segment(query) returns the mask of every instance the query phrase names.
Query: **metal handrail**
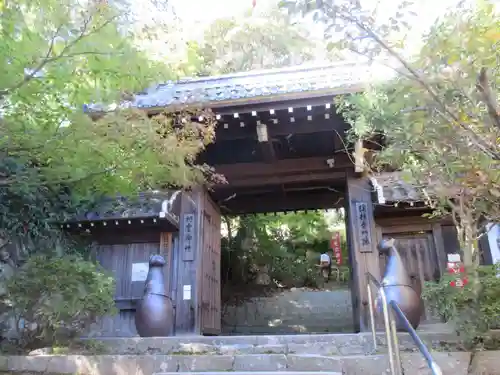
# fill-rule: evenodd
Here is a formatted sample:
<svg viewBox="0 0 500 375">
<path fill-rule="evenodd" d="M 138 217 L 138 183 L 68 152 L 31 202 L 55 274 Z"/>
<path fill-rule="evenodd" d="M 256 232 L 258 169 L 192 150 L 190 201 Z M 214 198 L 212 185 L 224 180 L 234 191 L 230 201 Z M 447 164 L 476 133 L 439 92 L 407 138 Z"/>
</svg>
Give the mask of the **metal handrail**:
<svg viewBox="0 0 500 375">
<path fill-rule="evenodd" d="M 390 301 L 389 303 L 393 310 L 401 321 L 405 327 L 405 328 L 411 337 L 426 361 L 433 375 L 442 375 L 442 371 L 438 364 L 434 360 L 426 345 L 424 343 L 410 323 L 408 319 L 397 303 L 394 301 Z"/>
<path fill-rule="evenodd" d="M 373 284 L 377 289 L 379 291 L 382 303 L 382 308 L 384 321 L 384 325 L 386 336 L 387 341 L 390 371 L 392 375 L 396 375 L 400 372 L 401 364 L 399 364 L 399 369 L 396 373 L 396 367 L 394 355 L 394 343 L 392 337 L 391 330 L 391 326 L 389 320 L 389 311 L 388 307 L 387 298 L 384 289 L 376 278 L 369 272 L 366 274 L 367 278 L 367 294 L 369 305 L 371 325 L 372 336 L 374 345 L 374 350 L 377 350 L 376 329 L 375 325 L 374 310 L 373 302 L 372 293 L 370 285 Z"/>
<path fill-rule="evenodd" d="M 392 375 L 402 375 L 402 364 L 400 356 L 400 350 L 398 342 L 395 314 L 400 320 L 411 337 L 426 361 L 433 375 L 442 375 L 442 370 L 432 357 L 428 349 L 408 320 L 406 316 L 397 303 L 392 300 L 387 302 L 387 297 L 383 286 L 371 273 L 367 272 L 367 294 L 369 306 L 371 328 L 374 346 L 375 351 L 377 348 L 374 307 L 372 295 L 371 284 L 375 286 L 380 294 L 382 304 L 382 308 L 384 320 L 384 324 L 387 340 L 390 369 Z M 388 310 L 391 306 L 391 311 Z"/>
</svg>

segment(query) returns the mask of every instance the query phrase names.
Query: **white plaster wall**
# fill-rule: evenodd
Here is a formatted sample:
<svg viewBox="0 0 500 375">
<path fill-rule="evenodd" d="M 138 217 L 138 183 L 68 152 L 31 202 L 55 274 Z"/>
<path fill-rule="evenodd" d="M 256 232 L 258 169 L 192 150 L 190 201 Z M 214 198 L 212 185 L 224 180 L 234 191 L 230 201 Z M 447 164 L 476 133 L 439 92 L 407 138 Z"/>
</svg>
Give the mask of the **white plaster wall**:
<svg viewBox="0 0 500 375">
<path fill-rule="evenodd" d="M 494 263 L 500 262 L 500 225 L 498 224 L 489 224 L 488 227 L 488 239 L 489 245 L 491 252 L 493 264 Z"/>
</svg>

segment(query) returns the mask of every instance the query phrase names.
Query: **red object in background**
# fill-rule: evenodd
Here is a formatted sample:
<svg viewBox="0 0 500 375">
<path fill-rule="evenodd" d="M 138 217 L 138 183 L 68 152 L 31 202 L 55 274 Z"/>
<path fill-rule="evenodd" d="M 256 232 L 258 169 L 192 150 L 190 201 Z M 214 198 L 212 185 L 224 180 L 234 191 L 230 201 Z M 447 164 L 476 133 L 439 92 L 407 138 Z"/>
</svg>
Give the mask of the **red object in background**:
<svg viewBox="0 0 500 375">
<path fill-rule="evenodd" d="M 455 281 L 450 281 L 450 285 L 454 287 L 463 287 L 468 283 L 468 279 L 465 275 L 465 269 L 462 263 L 463 262 L 447 262 L 447 267 L 448 273 L 452 274 L 450 275 L 455 275 L 456 277 Z"/>
<path fill-rule="evenodd" d="M 256 4 L 256 0 L 252 0 L 252 8 L 255 8 Z"/>
<path fill-rule="evenodd" d="M 332 250 L 336 260 L 337 265 L 341 266 L 342 262 L 341 243 L 341 239 L 340 232 L 335 232 L 330 242 L 330 246 Z"/>
</svg>

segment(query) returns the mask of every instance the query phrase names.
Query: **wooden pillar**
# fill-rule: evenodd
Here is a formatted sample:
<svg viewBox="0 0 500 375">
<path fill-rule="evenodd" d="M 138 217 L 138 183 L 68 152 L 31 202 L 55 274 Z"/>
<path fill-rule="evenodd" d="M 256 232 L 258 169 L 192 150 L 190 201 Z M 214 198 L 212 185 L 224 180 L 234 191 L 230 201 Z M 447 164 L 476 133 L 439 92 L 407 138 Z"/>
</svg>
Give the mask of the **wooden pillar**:
<svg viewBox="0 0 500 375">
<path fill-rule="evenodd" d="M 368 308 L 366 273 L 369 272 L 380 281 L 379 257 L 377 246 L 377 235 L 373 213 L 372 190 L 373 190 L 368 178 L 362 178 L 348 177 L 346 191 L 346 224 L 350 263 L 352 268 L 351 289 L 353 306 L 354 324 L 356 331 L 368 331 L 370 328 Z"/>
<path fill-rule="evenodd" d="M 173 258 L 174 265 L 176 269 L 173 285 L 173 292 L 175 307 L 175 334 L 178 335 L 196 333 L 195 329 L 196 313 L 196 297 L 198 284 L 196 278 L 196 262 L 199 257 L 198 250 L 199 248 L 197 239 L 199 231 L 197 212 L 197 208 L 195 203 L 188 193 L 182 193 L 179 237 L 176 243 Z"/>
<path fill-rule="evenodd" d="M 165 289 L 166 294 L 172 299 L 172 276 L 174 268 L 173 263 L 172 254 L 173 238 L 173 234 L 168 232 L 160 232 L 160 253 L 164 258 L 166 262 L 166 266 L 164 267 Z"/>
<path fill-rule="evenodd" d="M 199 187 L 192 196 L 196 209 L 196 217 L 197 233 L 196 244 L 198 256 L 195 263 L 195 273 L 196 271 L 195 281 L 197 286 L 194 303 L 195 315 L 194 328 L 194 332 L 199 335 L 202 335 L 202 309 L 201 302 L 202 298 L 201 293 L 201 285 L 203 281 L 203 258 L 202 260 L 203 252 L 203 244 L 204 222 L 203 211 L 204 213 L 204 195 L 205 193 L 202 187 Z"/>
<path fill-rule="evenodd" d="M 221 328 L 221 300 L 220 296 L 221 292 L 220 276 L 221 250 L 220 236 L 221 226 L 221 214 L 219 208 L 212 200 L 207 190 L 205 189 L 199 191 L 197 196 L 198 228 L 197 244 L 196 273 L 196 282 L 197 284 L 195 302 L 196 315 L 195 322 L 195 333 L 205 335 L 216 335 L 220 334 Z"/>
<path fill-rule="evenodd" d="M 447 259 L 444 242 L 441 223 L 437 222 L 432 225 L 432 234 L 435 247 L 439 270 L 440 276 L 444 275 L 446 273 Z"/>
</svg>

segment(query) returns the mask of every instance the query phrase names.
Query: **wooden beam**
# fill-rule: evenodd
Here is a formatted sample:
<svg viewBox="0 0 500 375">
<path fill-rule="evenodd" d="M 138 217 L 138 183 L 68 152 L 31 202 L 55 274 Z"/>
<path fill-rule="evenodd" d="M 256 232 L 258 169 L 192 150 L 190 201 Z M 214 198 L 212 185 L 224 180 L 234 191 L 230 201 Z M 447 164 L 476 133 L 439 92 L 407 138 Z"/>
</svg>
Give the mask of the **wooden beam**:
<svg viewBox="0 0 500 375">
<path fill-rule="evenodd" d="M 438 223 L 441 225 L 454 225 L 451 217 L 440 217 L 428 218 L 421 215 L 424 213 L 430 213 L 433 211 L 429 210 L 419 212 L 406 210 L 407 211 L 401 210 L 393 214 L 387 213 L 381 214 L 375 218 L 377 224 L 385 228 L 390 227 L 395 227 L 403 225 L 414 225 L 419 226 L 426 225 L 430 225 Z"/>
<path fill-rule="evenodd" d="M 432 230 L 432 225 L 429 223 L 424 223 L 420 224 L 404 224 L 392 226 L 382 227 L 382 234 L 385 235 L 398 234 L 424 231 L 429 232 Z"/>
<path fill-rule="evenodd" d="M 225 184 L 228 188 L 245 187 L 268 185 L 280 185 L 292 183 L 309 182 L 315 182 L 319 181 L 332 182 L 345 179 L 346 175 L 345 171 L 335 171 L 331 170 L 327 171 L 312 173 L 300 173 L 274 176 L 268 175 L 234 179 L 226 177 L 229 184 Z"/>
<path fill-rule="evenodd" d="M 256 195 L 273 194 L 279 192 L 283 194 L 292 194 L 302 192 L 310 193 L 327 190 L 340 193 L 344 193 L 345 183 L 343 180 L 336 183 L 326 182 L 312 182 L 308 181 L 304 183 L 280 185 L 253 186 L 246 188 L 234 188 L 229 185 L 223 185 L 211 190 L 211 195 L 218 200 L 223 200 L 235 194 L 239 197 Z M 302 186 L 306 184 L 309 186 Z"/>
<path fill-rule="evenodd" d="M 253 177 L 274 176 L 305 172 L 321 172 L 341 170 L 354 167 L 348 154 L 339 153 L 332 155 L 330 159 L 334 159 L 334 164 L 332 169 L 326 161 L 330 158 L 319 157 L 279 160 L 272 164 L 264 163 L 239 163 L 219 165 L 214 166 L 217 173 L 224 175 L 228 178 L 241 179 Z"/>
<path fill-rule="evenodd" d="M 334 108 L 333 101 L 334 95 L 331 95 L 323 93 L 308 93 L 306 98 L 303 93 L 301 94 L 291 94 L 287 96 L 275 97 L 269 100 L 269 97 L 259 97 L 254 100 L 250 99 L 245 99 L 241 104 L 236 101 L 232 101 L 232 103 L 217 103 L 211 106 L 216 114 L 225 115 L 231 115 L 234 113 L 241 113 L 262 112 L 269 111 L 269 109 L 274 109 L 275 111 L 286 110 L 291 107 L 294 108 L 304 108 L 310 105 L 314 107 L 317 106 L 323 106 L 328 103 Z M 228 104 L 233 104 L 229 106 Z"/>
<path fill-rule="evenodd" d="M 273 212 L 280 212 L 306 210 L 326 209 L 343 207 L 343 194 L 327 191 L 297 194 L 282 194 L 276 193 L 272 194 L 238 197 L 238 194 L 232 199 L 218 202 L 222 211 L 228 214 L 247 214 Z"/>
<path fill-rule="evenodd" d="M 342 135 L 349 126 L 341 118 L 333 117 L 327 120 L 318 115 L 313 117 L 310 122 L 306 118 L 302 119 L 295 118 L 295 123 L 290 122 L 290 118 L 280 118 L 277 124 L 271 123 L 267 124 L 268 128 L 269 137 L 286 136 L 290 134 L 306 134 L 331 131 L 333 136 L 338 133 Z M 216 131 L 216 141 L 219 142 L 250 138 L 255 140 L 257 137 L 255 131 L 255 123 L 248 124 L 244 127 L 234 124 L 228 123 L 227 129 L 219 125 Z"/>
</svg>

